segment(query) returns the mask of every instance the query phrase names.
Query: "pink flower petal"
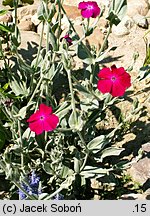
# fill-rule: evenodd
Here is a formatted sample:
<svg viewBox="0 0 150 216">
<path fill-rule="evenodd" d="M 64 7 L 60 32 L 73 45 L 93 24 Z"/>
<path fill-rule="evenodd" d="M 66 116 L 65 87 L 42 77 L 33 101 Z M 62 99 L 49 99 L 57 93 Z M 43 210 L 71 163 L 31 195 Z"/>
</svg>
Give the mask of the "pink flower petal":
<svg viewBox="0 0 150 216">
<path fill-rule="evenodd" d="M 52 112 L 52 108 L 47 106 L 44 104 L 40 104 L 39 109 L 33 114 L 30 117 L 27 121 L 28 123 L 29 121 L 29 126 L 30 130 L 35 132 L 38 136 L 40 134 L 44 131 L 50 131 L 55 129 L 56 128 L 59 121 L 59 119 L 55 114 L 51 114 Z"/>
<path fill-rule="evenodd" d="M 44 130 L 47 131 L 51 131 L 55 129 L 56 128 L 59 121 L 59 118 L 54 114 L 50 115 L 47 119 L 46 117 L 45 121 L 43 121 L 44 123 Z"/>
<path fill-rule="evenodd" d="M 110 68 L 112 69 L 106 68 L 104 68 L 99 72 L 98 77 L 101 79 L 98 82 L 98 88 L 102 93 L 106 93 L 109 92 L 113 97 L 122 96 L 124 95 L 126 88 L 130 87 L 131 85 L 131 78 L 129 74 L 127 73 L 123 67 L 118 68 L 114 65 Z"/>
<path fill-rule="evenodd" d="M 29 126 L 30 130 L 36 133 L 36 135 L 38 135 L 42 133 L 43 133 L 44 130 L 43 125 L 43 121 L 39 121 L 41 120 L 37 121 L 34 122 L 30 123 L 29 122 Z"/>
<path fill-rule="evenodd" d="M 40 117 L 40 111 L 38 110 L 33 114 L 31 115 L 27 121 L 28 122 L 38 121 Z"/>
<path fill-rule="evenodd" d="M 52 112 L 52 107 L 50 107 L 44 104 L 40 104 L 39 109 L 40 112 L 45 114 L 45 115 L 53 113 Z"/>
<path fill-rule="evenodd" d="M 88 4 L 89 3 L 82 1 L 84 2 L 80 2 L 78 5 L 78 9 L 86 9 Z"/>
<path fill-rule="evenodd" d="M 98 2 L 92 1 L 83 2 L 85 1 L 81 2 L 78 4 L 78 9 L 81 9 L 81 15 L 85 18 L 91 18 L 89 17 L 96 18 L 100 13 L 100 9 L 97 3 Z"/>
<path fill-rule="evenodd" d="M 110 93 L 112 88 L 113 83 L 112 82 L 111 80 L 99 80 L 98 82 L 98 86 L 99 92 L 100 90 L 103 94 L 106 93 Z"/>
<path fill-rule="evenodd" d="M 96 18 L 100 13 L 100 8 L 99 7 L 95 7 L 93 11 L 93 13 L 92 18 Z"/>
<path fill-rule="evenodd" d="M 126 88 L 129 88 L 131 85 L 131 76 L 127 73 L 125 72 L 121 77 L 120 75 L 119 80 L 121 84 L 122 85 Z"/>
<path fill-rule="evenodd" d="M 113 84 L 112 87 L 111 92 L 110 92 L 113 97 L 116 97 L 123 96 L 125 92 L 126 88 L 122 85 L 121 84 L 119 81 L 120 80 L 116 80 Z"/>
<path fill-rule="evenodd" d="M 112 73 L 110 69 L 111 68 L 103 68 L 103 70 L 102 68 L 98 74 L 98 77 L 104 79 L 111 79 L 112 75 Z"/>
<path fill-rule="evenodd" d="M 122 67 L 118 68 L 112 68 L 112 73 L 118 76 L 122 76 L 125 72 L 126 73 L 125 69 Z"/>
<path fill-rule="evenodd" d="M 88 10 L 86 9 L 81 11 L 81 15 L 85 18 L 89 18 L 92 17 L 93 13 L 93 10 Z"/>
</svg>

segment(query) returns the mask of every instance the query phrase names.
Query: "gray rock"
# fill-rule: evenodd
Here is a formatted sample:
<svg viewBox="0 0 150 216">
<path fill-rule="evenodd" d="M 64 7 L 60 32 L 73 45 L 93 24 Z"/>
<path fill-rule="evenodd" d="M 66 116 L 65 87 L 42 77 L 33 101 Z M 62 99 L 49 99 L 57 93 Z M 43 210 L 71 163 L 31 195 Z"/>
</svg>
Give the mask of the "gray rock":
<svg viewBox="0 0 150 216">
<path fill-rule="evenodd" d="M 35 13 L 31 18 L 32 23 L 36 26 L 38 26 L 40 23 L 41 22 L 38 18 L 37 13 Z"/>
<path fill-rule="evenodd" d="M 142 144 L 142 149 L 143 151 L 148 153 L 149 152 L 150 154 L 150 142 L 147 143 L 143 145 Z"/>
<path fill-rule="evenodd" d="M 122 20 L 117 26 L 113 26 L 112 31 L 112 33 L 119 37 L 121 37 L 125 35 L 128 35 L 130 33 L 130 29 L 134 26 L 134 22 L 133 19 L 126 15 Z"/>
<path fill-rule="evenodd" d="M 140 27 L 145 28 L 147 29 L 148 27 L 148 22 L 146 18 L 146 17 L 143 16 L 139 14 L 137 14 L 133 16 L 133 19 L 136 24 Z"/>
<path fill-rule="evenodd" d="M 112 28 L 112 32 L 115 36 L 120 37 L 122 37 L 129 34 L 131 32 L 121 23 L 116 26 L 113 26 Z"/>
<path fill-rule="evenodd" d="M 12 22 L 12 15 L 10 13 L 6 13 L 8 14 L 5 14 L 1 16 L 0 17 L 0 22 L 7 22 L 5 23 L 9 22 Z"/>
<path fill-rule="evenodd" d="M 35 14 L 37 11 L 37 5 L 26 5 L 28 6 L 24 6 L 17 9 L 17 17 L 20 22 L 21 18 L 22 20 L 24 16 L 31 15 L 31 16 Z M 12 14 L 14 17 L 14 10 Z"/>
<path fill-rule="evenodd" d="M 148 181 L 149 181 L 150 175 L 150 159 L 148 155 L 150 152 L 150 143 L 147 143 L 142 146 L 142 149 L 145 153 L 145 157 L 140 160 L 136 163 L 132 165 L 130 169 L 129 168 L 128 172 L 131 176 L 134 181 L 138 182 L 142 185 Z"/>
<path fill-rule="evenodd" d="M 127 6 L 128 4 L 127 12 L 127 16 L 128 14 L 131 18 L 132 17 L 137 14 L 139 14 L 143 16 L 145 16 L 148 12 L 149 8 L 149 4 L 148 0 L 135 0 L 137 1 L 133 0 L 127 0 Z"/>
<path fill-rule="evenodd" d="M 29 19 L 25 19 L 25 16 L 20 22 L 18 25 L 18 28 L 23 31 L 35 31 L 35 26 L 33 22 L 32 23 L 31 18 Z"/>
</svg>

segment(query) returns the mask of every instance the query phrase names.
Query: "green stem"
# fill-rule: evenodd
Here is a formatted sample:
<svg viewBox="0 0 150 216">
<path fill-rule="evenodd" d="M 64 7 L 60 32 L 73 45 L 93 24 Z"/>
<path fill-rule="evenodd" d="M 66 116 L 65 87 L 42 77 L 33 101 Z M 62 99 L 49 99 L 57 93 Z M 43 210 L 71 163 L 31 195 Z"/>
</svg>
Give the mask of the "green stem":
<svg viewBox="0 0 150 216">
<path fill-rule="evenodd" d="M 89 151 L 87 147 L 86 143 L 80 131 L 77 131 L 79 137 L 81 141 L 85 148 L 86 155 L 85 156 L 84 161 L 80 169 L 80 173 L 84 168 L 85 166 L 89 155 Z"/>
<path fill-rule="evenodd" d="M 94 78 L 95 72 L 96 64 L 92 64 L 91 67 L 91 69 L 90 82 L 92 86 Z"/>
<path fill-rule="evenodd" d="M 72 83 L 71 76 L 71 72 L 69 69 L 67 72 L 69 85 L 71 96 L 71 101 L 72 109 L 74 114 L 76 125 L 77 123 L 77 116 L 76 112 L 75 101 L 74 96 Z"/>
<path fill-rule="evenodd" d="M 31 97 L 28 103 L 28 104 L 32 101 L 34 97 L 37 92 L 37 91 L 43 80 L 43 75 L 41 75 L 40 79 Z"/>
<path fill-rule="evenodd" d="M 21 191 L 23 191 L 24 194 L 32 200 L 37 200 L 35 196 L 29 194 L 24 190 L 25 189 L 21 187 L 19 183 L 14 180 L 12 180 L 10 179 L 12 183 L 16 185 Z M 5 166 L 1 158 L 0 161 L 0 167 L 4 170 L 2 171 L 6 172 L 6 167 Z M 6 174 L 7 174 L 8 173 L 6 173 Z"/>
<path fill-rule="evenodd" d="M 115 1 L 117 0 L 113 0 L 112 4 L 113 6 L 113 11 L 115 8 Z"/>
<path fill-rule="evenodd" d="M 74 32 L 78 35 L 71 21 L 66 13 L 66 12 L 63 7 L 63 5 L 62 5 L 60 0 L 56 1 L 58 2 L 58 4 L 67 18 L 68 21 L 70 25 Z"/>
<path fill-rule="evenodd" d="M 86 38 L 86 35 L 83 35 L 78 41 L 69 47 L 69 49 L 70 49 L 77 45 L 81 42 Z"/>
<path fill-rule="evenodd" d="M 46 53 L 48 53 L 49 49 L 49 38 L 50 26 L 48 22 L 47 23 L 47 27 L 46 40 Z"/>
<path fill-rule="evenodd" d="M 60 7 L 61 1 L 59 5 L 58 3 L 58 21 L 59 23 L 57 33 L 57 42 L 59 48 L 60 38 L 60 37 L 62 29 L 61 30 L 62 19 L 61 6 Z"/>
<path fill-rule="evenodd" d="M 70 128 L 56 128 L 55 130 L 59 132 L 71 132 L 73 130 Z"/>
<path fill-rule="evenodd" d="M 30 67 L 19 54 L 17 50 L 16 50 L 15 54 L 18 58 L 22 64 L 28 68 Z"/>
<path fill-rule="evenodd" d="M 61 187 L 59 188 L 53 193 L 45 198 L 44 200 L 48 200 L 52 198 L 63 190 L 63 188 Z"/>
<path fill-rule="evenodd" d="M 89 154 L 90 153 L 86 153 L 83 164 L 82 165 L 80 169 L 80 172 L 84 169 L 85 165 L 86 165 Z"/>
<path fill-rule="evenodd" d="M 77 84 L 81 86 L 80 87 L 86 91 L 86 92 L 91 93 L 94 97 L 96 99 L 99 101 L 101 101 L 101 100 L 94 92 L 91 86 L 91 89 L 87 89 L 83 86 L 81 84 L 73 75 L 72 78 L 76 83 L 79 83 Z"/>
<path fill-rule="evenodd" d="M 20 140 L 21 156 L 21 166 L 22 170 L 24 166 L 24 161 L 23 148 L 23 142 L 21 130 L 21 122 L 22 121 L 18 120 L 18 129 Z"/>
<path fill-rule="evenodd" d="M 15 31 L 15 38 L 17 38 L 17 12 L 18 4 L 18 0 L 14 0 L 13 2 L 14 8 L 14 17 Z"/>
<path fill-rule="evenodd" d="M 80 131 L 77 131 L 79 137 L 86 150 L 88 150 L 87 145 L 86 147 L 86 142 L 85 142 L 83 137 Z"/>
<path fill-rule="evenodd" d="M 46 85 L 45 89 L 46 87 L 46 105 L 49 106 L 49 99 L 48 101 L 49 93 L 49 88 L 47 80 L 45 85 Z M 45 130 L 45 142 L 47 142 L 48 134 L 47 130 L 46 132 Z"/>
<path fill-rule="evenodd" d="M 30 200 L 37 200 L 37 198 L 35 196 L 28 194 L 24 188 L 20 186 L 21 185 L 17 182 L 15 181 L 11 181 L 25 194 L 29 199 L 30 197 Z"/>
<path fill-rule="evenodd" d="M 109 25 L 108 31 L 102 45 L 99 51 L 97 58 L 100 57 L 101 54 L 104 50 L 106 44 L 109 36 L 111 32 L 112 26 L 111 22 Z"/>
<path fill-rule="evenodd" d="M 47 25 L 46 39 L 46 53 L 48 53 L 49 49 L 49 38 L 50 26 L 48 21 L 48 19 L 46 23 Z M 43 0 L 43 2 L 45 7 L 46 14 L 47 20 L 49 16 L 48 2 L 47 0 L 46 0 L 45 4 Z"/>
<path fill-rule="evenodd" d="M 36 58 L 35 69 L 37 69 L 38 63 L 39 58 L 42 45 L 43 38 L 44 28 L 44 20 L 42 23 L 42 28 L 40 36 L 40 41 L 38 49 L 37 57 Z"/>
</svg>

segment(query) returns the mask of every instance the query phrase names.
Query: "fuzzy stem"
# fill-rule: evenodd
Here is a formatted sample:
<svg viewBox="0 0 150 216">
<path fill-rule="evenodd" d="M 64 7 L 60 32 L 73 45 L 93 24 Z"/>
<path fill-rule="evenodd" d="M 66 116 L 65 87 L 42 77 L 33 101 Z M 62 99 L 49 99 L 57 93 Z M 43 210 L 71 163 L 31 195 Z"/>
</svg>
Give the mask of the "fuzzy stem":
<svg viewBox="0 0 150 216">
<path fill-rule="evenodd" d="M 39 81 L 30 99 L 28 103 L 28 104 L 32 101 L 34 97 L 37 92 L 37 91 L 43 80 L 43 76 L 41 76 Z"/>
<path fill-rule="evenodd" d="M 21 153 L 21 166 L 22 170 L 24 166 L 24 161 L 23 148 L 23 142 L 21 130 L 21 123 L 19 119 L 18 121 L 18 131 L 20 139 L 20 143 Z"/>
<path fill-rule="evenodd" d="M 43 39 L 44 25 L 44 20 L 42 23 L 42 28 L 40 36 L 40 41 L 38 49 L 37 57 L 36 58 L 35 69 L 37 69 L 38 63 L 39 58 L 42 44 Z"/>
<path fill-rule="evenodd" d="M 71 96 L 71 98 L 72 102 L 71 100 L 72 109 L 74 114 L 76 125 L 77 123 L 77 117 L 75 103 L 74 95 L 73 91 L 73 87 L 71 77 L 71 71 L 69 70 L 67 70 L 68 79 Z"/>
<path fill-rule="evenodd" d="M 23 191 L 24 194 L 32 200 L 37 200 L 35 196 L 29 194 L 23 189 L 25 188 L 22 188 L 18 182 L 14 180 L 12 180 L 10 179 L 12 183 L 16 185 L 21 191 Z M 0 167 L 4 170 L 2 171 L 6 172 L 6 168 L 3 163 L 1 157 L 0 159 Z"/>
<path fill-rule="evenodd" d="M 59 188 L 53 193 L 45 198 L 44 200 L 48 200 L 52 198 L 63 190 L 63 188 L 61 187 Z"/>
<path fill-rule="evenodd" d="M 47 23 L 47 27 L 46 40 L 46 53 L 48 53 L 49 49 L 49 35 L 50 27 L 48 21 Z"/>
<path fill-rule="evenodd" d="M 93 84 L 93 83 L 95 72 L 96 65 L 94 64 L 92 64 L 91 67 L 91 72 L 90 79 L 90 83 Z"/>
<path fill-rule="evenodd" d="M 106 43 L 111 32 L 112 26 L 111 22 L 109 25 L 108 31 L 102 45 L 99 51 L 97 58 L 100 57 L 101 54 L 104 50 Z"/>
<path fill-rule="evenodd" d="M 69 49 L 70 49 L 77 45 L 81 42 L 86 38 L 86 35 L 83 35 L 78 41 L 69 47 Z"/>
<path fill-rule="evenodd" d="M 80 169 L 80 172 L 83 170 L 86 164 L 89 154 L 90 153 L 86 153 L 83 164 L 82 165 Z"/>
<path fill-rule="evenodd" d="M 14 0 L 13 2 L 14 8 L 14 17 L 15 31 L 15 38 L 17 38 L 17 12 L 18 4 L 18 0 Z"/>
<path fill-rule="evenodd" d="M 37 200 L 37 198 L 35 196 L 28 194 L 24 188 L 20 186 L 21 185 L 17 182 L 15 181 L 11 181 L 25 194 L 29 199 L 30 197 L 30 200 Z"/>
</svg>

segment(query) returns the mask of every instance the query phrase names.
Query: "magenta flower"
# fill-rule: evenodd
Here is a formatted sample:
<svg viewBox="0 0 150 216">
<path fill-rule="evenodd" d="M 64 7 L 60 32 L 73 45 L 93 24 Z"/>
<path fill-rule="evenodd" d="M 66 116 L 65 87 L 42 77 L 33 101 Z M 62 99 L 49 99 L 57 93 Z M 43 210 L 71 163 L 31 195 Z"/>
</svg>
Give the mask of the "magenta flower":
<svg viewBox="0 0 150 216">
<path fill-rule="evenodd" d="M 52 108 L 44 104 L 40 104 L 39 109 L 35 113 L 31 115 L 27 121 L 28 123 L 29 121 L 29 126 L 30 130 L 36 133 L 36 135 L 38 135 L 42 133 L 44 131 L 51 131 L 55 129 L 56 128 L 59 121 L 59 118 L 54 114 L 52 114 Z"/>
<path fill-rule="evenodd" d="M 91 18 L 89 17 L 96 18 L 100 13 L 100 9 L 95 1 L 91 1 L 83 2 L 85 1 L 81 2 L 80 2 L 78 6 L 78 9 L 81 9 L 81 15 L 85 18 Z"/>
<path fill-rule="evenodd" d="M 124 95 L 126 89 L 131 86 L 131 78 L 129 74 L 125 71 L 123 67 L 118 68 L 114 65 L 110 67 L 112 68 L 104 68 L 99 72 L 98 76 L 100 79 L 97 86 L 100 92 L 101 91 L 103 93 L 110 93 L 113 97 L 122 96 Z"/>
<path fill-rule="evenodd" d="M 62 38 L 66 39 L 67 42 L 69 46 L 72 45 L 72 40 L 69 36 L 69 34 L 67 34 Z"/>
</svg>

